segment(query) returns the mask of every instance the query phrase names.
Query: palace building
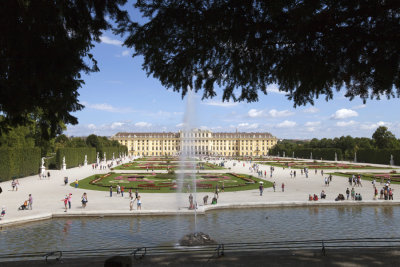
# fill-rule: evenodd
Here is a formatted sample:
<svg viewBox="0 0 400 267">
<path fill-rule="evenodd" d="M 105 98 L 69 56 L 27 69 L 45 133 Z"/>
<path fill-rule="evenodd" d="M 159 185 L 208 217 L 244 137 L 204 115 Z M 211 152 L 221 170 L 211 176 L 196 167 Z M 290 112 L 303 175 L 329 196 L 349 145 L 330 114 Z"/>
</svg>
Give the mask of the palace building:
<svg viewBox="0 0 400 267">
<path fill-rule="evenodd" d="M 138 133 L 119 132 L 111 137 L 112 140 L 116 140 L 121 144 L 127 146 L 130 155 L 137 156 L 177 156 L 184 152 L 189 152 L 194 155 L 213 156 L 267 156 L 269 149 L 276 144 L 278 139 L 269 133 L 253 133 L 237 132 L 231 133 L 213 132 L 206 130 L 195 129 L 190 131 L 180 131 L 176 133 L 172 132 L 148 132 Z"/>
</svg>

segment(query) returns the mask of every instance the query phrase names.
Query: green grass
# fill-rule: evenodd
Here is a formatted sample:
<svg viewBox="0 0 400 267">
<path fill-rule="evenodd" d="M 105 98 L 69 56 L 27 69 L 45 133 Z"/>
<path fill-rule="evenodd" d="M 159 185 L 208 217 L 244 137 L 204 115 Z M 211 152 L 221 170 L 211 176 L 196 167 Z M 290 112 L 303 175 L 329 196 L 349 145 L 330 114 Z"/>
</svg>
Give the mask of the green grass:
<svg viewBox="0 0 400 267">
<path fill-rule="evenodd" d="M 373 175 L 381 174 L 385 174 L 383 173 L 364 173 L 348 172 L 344 173 L 340 172 L 335 172 L 331 173 L 328 173 L 335 176 L 339 176 L 347 178 L 347 179 L 353 175 L 353 174 L 356 175 L 360 174 L 363 181 L 364 180 L 371 181 L 371 183 L 374 179 L 375 178 L 377 183 L 380 183 L 380 177 L 376 177 Z M 392 179 L 391 183 L 394 184 L 400 184 L 400 182 L 394 181 Z M 400 175 L 397 173 L 393 174 L 390 175 Z M 384 181 L 386 181 L 386 178 L 384 178 Z"/>
<path fill-rule="evenodd" d="M 79 188 L 84 189 L 102 191 L 109 191 L 109 187 L 112 185 L 115 192 L 115 187 L 119 184 L 125 187 L 125 192 L 128 192 L 129 188 L 133 190 L 137 188 L 140 192 L 147 193 L 173 193 L 177 191 L 169 188 L 172 187 L 160 187 L 160 189 L 143 188 L 138 185 L 141 184 L 147 184 L 142 181 L 136 181 L 116 180 L 115 177 L 122 176 L 129 176 L 138 175 L 142 176 L 144 174 L 127 174 L 111 173 L 111 175 L 102 179 L 95 185 L 88 183 L 102 175 L 93 175 L 79 181 Z M 220 174 L 209 174 L 204 173 L 196 175 L 200 180 L 205 179 L 200 176 L 210 175 L 215 176 L 226 176 L 230 178 L 229 180 L 223 180 L 225 188 L 224 192 L 229 192 L 247 190 L 258 189 L 260 180 L 264 182 L 264 188 L 272 187 L 272 183 L 267 181 L 256 178 L 252 176 L 239 174 L 245 178 L 250 179 L 255 182 L 251 185 L 246 181 L 231 174 L 226 173 Z M 159 173 L 154 176 L 150 175 L 149 176 L 156 186 L 165 183 L 171 183 L 175 180 L 177 180 L 177 175 L 164 173 L 162 174 Z M 204 184 L 208 184 L 212 186 L 209 188 L 197 188 L 197 192 L 214 192 L 216 185 L 221 189 L 222 185 L 222 181 L 205 181 L 199 183 Z M 187 187 L 186 184 L 191 184 L 190 179 L 185 179 L 184 181 L 183 192 L 187 191 Z M 74 182 L 69 185 L 74 186 Z"/>
<path fill-rule="evenodd" d="M 168 170 L 167 166 L 169 165 L 175 167 L 171 167 L 168 169 L 172 170 L 176 170 L 180 168 L 179 166 L 179 162 L 171 162 L 170 161 L 168 165 L 166 161 L 158 161 L 154 162 L 148 161 L 136 161 L 128 163 L 113 168 L 113 170 L 147 170 L 146 167 L 142 167 L 139 165 L 144 164 L 150 164 L 149 166 L 149 170 Z M 220 170 L 225 168 L 221 167 L 215 164 L 209 163 L 202 163 L 203 167 L 204 165 L 204 170 Z M 196 169 L 198 170 L 199 168 L 197 165 Z M 190 169 L 190 167 L 188 167 L 184 169 Z M 165 165 L 160 165 L 160 164 L 164 164 Z"/>
<path fill-rule="evenodd" d="M 316 162 L 312 164 L 306 164 L 308 163 L 302 164 L 301 162 L 287 161 L 285 162 L 255 162 L 258 164 L 265 164 L 277 167 L 282 167 L 289 168 L 286 163 L 292 163 L 292 162 L 296 163 L 295 165 L 291 165 L 290 168 L 293 169 L 304 169 L 305 167 L 311 169 L 323 169 L 328 170 L 343 169 L 347 170 L 358 169 L 387 169 L 389 170 L 394 168 L 386 167 L 378 167 L 366 165 L 357 165 L 355 166 L 351 164 L 349 164 L 345 166 L 339 166 L 331 167 L 337 164 L 333 163 L 325 162 Z"/>
</svg>

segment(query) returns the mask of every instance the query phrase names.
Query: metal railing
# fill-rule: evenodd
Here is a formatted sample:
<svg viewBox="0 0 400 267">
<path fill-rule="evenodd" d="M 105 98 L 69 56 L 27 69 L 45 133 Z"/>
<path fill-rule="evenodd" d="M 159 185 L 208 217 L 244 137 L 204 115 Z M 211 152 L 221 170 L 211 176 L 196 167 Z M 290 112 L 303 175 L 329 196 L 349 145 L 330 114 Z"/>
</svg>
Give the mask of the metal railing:
<svg viewBox="0 0 400 267">
<path fill-rule="evenodd" d="M 170 246 L 127 247 L 121 248 L 93 249 L 68 250 L 64 251 L 31 252 L 25 253 L 0 254 L 0 261 L 27 260 L 34 260 L 43 259 L 47 262 L 52 260 L 61 261 L 66 258 L 81 258 L 85 257 L 112 256 L 120 255 L 131 256 L 136 260 L 140 260 L 147 256 L 156 255 L 166 255 L 191 253 L 202 254 L 209 257 L 210 259 L 220 257 L 232 252 L 276 251 L 279 250 L 320 250 L 323 256 L 329 252 L 338 249 L 367 248 L 383 248 L 387 249 L 394 248 L 400 248 L 400 237 L 395 238 L 369 238 L 347 239 L 333 239 L 323 240 L 319 239 L 294 241 L 275 241 L 259 242 L 237 243 L 226 243 L 214 245 L 192 247 Z"/>
</svg>

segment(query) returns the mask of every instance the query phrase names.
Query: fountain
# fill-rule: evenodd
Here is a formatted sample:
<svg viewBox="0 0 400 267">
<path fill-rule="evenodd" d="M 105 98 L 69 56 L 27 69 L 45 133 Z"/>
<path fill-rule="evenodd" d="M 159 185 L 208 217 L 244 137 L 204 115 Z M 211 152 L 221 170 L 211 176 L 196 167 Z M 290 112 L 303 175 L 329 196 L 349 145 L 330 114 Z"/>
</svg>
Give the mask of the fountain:
<svg viewBox="0 0 400 267">
<path fill-rule="evenodd" d="M 190 193 L 189 200 L 189 209 L 194 210 L 194 232 L 186 235 L 180 239 L 179 244 L 183 246 L 198 246 L 203 245 L 216 244 L 216 242 L 207 235 L 197 231 L 197 207 L 196 162 L 190 164 L 191 168 L 187 170 L 188 162 L 193 161 L 196 155 L 196 145 L 195 141 L 196 133 L 195 129 L 196 127 L 196 111 L 195 94 L 189 89 L 188 91 L 186 108 L 184 116 L 183 126 L 181 131 L 180 150 L 180 163 L 179 161 L 180 170 L 177 175 L 178 177 L 177 186 L 178 184 L 177 202 L 180 207 L 184 203 L 188 203 L 186 199 L 182 197 L 185 190 Z M 190 182 L 186 182 L 188 178 L 190 178 Z"/>
</svg>

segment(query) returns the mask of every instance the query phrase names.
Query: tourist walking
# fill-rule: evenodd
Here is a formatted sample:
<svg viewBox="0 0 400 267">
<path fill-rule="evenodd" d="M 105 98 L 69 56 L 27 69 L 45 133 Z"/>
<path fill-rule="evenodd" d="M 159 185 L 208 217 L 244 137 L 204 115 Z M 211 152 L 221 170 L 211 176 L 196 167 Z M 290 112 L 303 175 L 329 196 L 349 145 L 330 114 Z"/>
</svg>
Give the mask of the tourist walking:
<svg viewBox="0 0 400 267">
<path fill-rule="evenodd" d="M 110 195 L 110 197 L 112 197 L 113 189 L 111 185 L 109 189 Z"/>
<path fill-rule="evenodd" d="M 88 201 L 87 195 L 86 192 L 84 192 L 81 198 L 82 206 L 82 208 L 85 208 Z"/>
<path fill-rule="evenodd" d="M 137 210 L 141 210 L 141 204 L 142 204 L 141 200 L 141 196 L 139 195 L 138 194 L 137 203 Z"/>
<path fill-rule="evenodd" d="M 135 200 L 138 199 L 139 193 L 138 194 L 138 189 L 136 189 L 135 192 Z"/>
<path fill-rule="evenodd" d="M 64 208 L 65 208 L 64 212 L 67 212 L 68 206 L 67 207 L 68 203 L 68 195 L 67 195 L 63 198 L 65 199 L 60 200 L 64 202 Z"/>
<path fill-rule="evenodd" d="M 64 177 L 64 185 L 66 186 L 68 183 L 68 177 Z"/>
<path fill-rule="evenodd" d="M 131 195 L 130 200 L 130 204 L 129 202 L 130 210 L 131 212 L 133 209 L 134 201 L 135 201 Z"/>
<path fill-rule="evenodd" d="M 16 183 L 14 178 L 11 183 L 12 189 L 12 191 L 14 191 L 16 186 Z"/>
<path fill-rule="evenodd" d="M 347 200 L 349 200 L 350 191 L 348 187 L 346 191 Z"/>
<path fill-rule="evenodd" d="M 260 196 L 262 196 L 264 188 L 262 183 L 261 182 L 259 186 Z"/>
<path fill-rule="evenodd" d="M 75 184 L 75 188 L 78 188 L 78 183 L 79 185 L 78 179 L 76 179 Z"/>
<path fill-rule="evenodd" d="M 208 195 L 207 195 L 203 197 L 203 201 L 204 205 L 207 205 L 208 197 Z"/>
<path fill-rule="evenodd" d="M 69 209 L 71 209 L 71 205 L 72 193 L 69 193 L 68 198 L 68 203 Z"/>
<path fill-rule="evenodd" d="M 354 200 L 355 200 L 355 192 L 354 188 L 352 188 L 351 193 L 351 199 Z"/>
<path fill-rule="evenodd" d="M 282 186 L 282 192 L 284 192 L 285 184 L 283 182 L 281 188 Z"/>
<path fill-rule="evenodd" d="M 123 197 L 124 191 L 124 186 L 122 186 L 120 187 L 121 193 L 122 198 Z"/>
<path fill-rule="evenodd" d="M 129 192 L 129 198 L 132 198 L 132 189 L 130 187 Z"/>
<path fill-rule="evenodd" d="M 31 194 L 29 194 L 28 201 L 28 207 L 31 211 L 32 210 L 33 200 L 33 198 Z"/>
<path fill-rule="evenodd" d="M 275 193 L 276 191 L 276 184 L 274 180 L 273 185 L 273 189 Z"/>
</svg>

